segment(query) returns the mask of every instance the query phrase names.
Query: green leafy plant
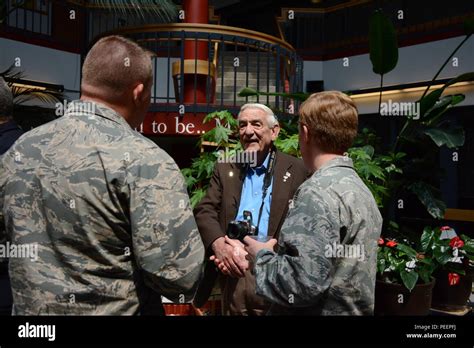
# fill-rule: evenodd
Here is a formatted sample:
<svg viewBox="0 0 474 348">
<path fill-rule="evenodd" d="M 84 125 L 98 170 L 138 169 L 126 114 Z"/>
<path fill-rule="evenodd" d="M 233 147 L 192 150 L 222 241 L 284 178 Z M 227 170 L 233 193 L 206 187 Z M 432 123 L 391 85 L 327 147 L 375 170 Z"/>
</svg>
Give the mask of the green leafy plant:
<svg viewBox="0 0 474 348">
<path fill-rule="evenodd" d="M 439 198 L 439 192 L 433 185 L 433 173 L 427 173 L 426 167 L 436 168 L 438 151 L 439 147 L 458 148 L 464 144 L 464 130 L 460 127 L 454 126 L 449 120 L 444 117 L 447 111 L 464 100 L 464 95 L 460 94 L 442 96 L 447 87 L 459 82 L 474 80 L 474 72 L 463 74 L 449 81 L 441 87 L 427 94 L 430 87 L 453 56 L 473 34 L 473 20 L 465 22 L 466 37 L 452 52 L 434 76 L 420 99 L 416 102 L 419 106 L 419 117 L 407 117 L 405 123 L 392 146 L 391 153 L 406 153 L 401 166 L 404 174 L 391 188 L 390 196 L 400 195 L 403 191 L 413 193 L 423 205 L 431 216 L 437 219 L 443 219 L 446 207 L 445 203 Z M 374 72 L 381 75 L 381 88 L 383 87 L 383 75 L 394 69 L 398 61 L 398 50 L 395 30 L 389 18 L 379 10 L 371 16 L 369 34 L 370 57 Z M 388 181 L 392 181 L 397 173 L 393 172 L 387 177 Z M 380 111 L 382 89 L 381 89 L 379 104 Z M 427 152 L 436 155 L 426 156 Z"/>
<path fill-rule="evenodd" d="M 421 282 L 429 284 L 432 280 L 432 275 L 436 269 L 436 265 L 429 256 L 417 252 L 408 240 L 398 241 L 395 239 L 388 239 L 380 238 L 378 242 L 377 267 L 378 279 L 389 283 L 402 284 L 410 291 L 414 288 L 416 284 Z"/>
<path fill-rule="evenodd" d="M 14 84 L 14 81 L 23 79 L 25 76 L 25 72 L 17 70 L 13 65 L 1 72 L 0 71 L 0 76 L 4 78 L 7 84 L 10 88 L 13 96 L 13 101 L 15 105 L 20 105 L 33 100 L 38 100 L 45 103 L 50 103 L 63 102 L 65 97 L 63 93 L 55 90 L 39 90 L 34 88 L 22 87 L 18 86 Z"/>
<path fill-rule="evenodd" d="M 381 89 L 383 85 L 383 76 L 394 69 L 396 67 L 398 60 L 398 47 L 396 33 L 395 29 L 389 18 L 380 10 L 376 10 L 372 15 L 369 22 L 369 54 L 372 64 L 374 73 L 379 74 L 381 78 L 380 85 Z M 382 94 L 382 89 L 380 91 L 379 104 L 379 113 L 380 109 Z"/>
<path fill-rule="evenodd" d="M 280 131 L 279 135 L 275 141 L 274 144 L 277 149 L 282 152 L 296 157 L 301 157 L 299 146 L 298 127 L 297 123 L 291 119 L 287 121 L 279 121 L 280 127 Z"/>
<path fill-rule="evenodd" d="M 457 236 L 456 232 L 451 227 L 447 226 L 433 228 L 428 226 L 424 230 L 421 239 L 421 249 L 424 254 L 432 258 L 437 264 L 437 268 L 448 271 L 449 281 L 450 285 L 456 285 L 459 280 L 459 275 L 466 275 L 466 269 L 474 259 L 474 240 L 465 235 Z M 450 237 L 442 237 L 442 232 L 449 233 Z"/>
<path fill-rule="evenodd" d="M 402 161 L 406 154 L 401 152 L 395 153 L 389 153 L 385 155 L 375 154 L 375 148 L 371 145 L 365 145 L 360 147 L 353 147 L 348 150 L 348 155 L 353 161 L 355 169 L 361 178 L 373 194 L 379 208 L 383 208 L 386 204 L 391 195 L 389 195 L 392 182 L 387 181 L 392 173 L 402 174 L 402 170 L 398 165 Z"/>
<path fill-rule="evenodd" d="M 240 144 L 235 136 L 237 129 L 237 121 L 229 111 L 217 111 L 207 115 L 204 119 L 203 123 L 215 122 L 216 126 L 212 130 L 205 133 L 200 137 L 198 144 L 202 151 L 199 156 L 193 160 L 191 166 L 181 170 L 186 182 L 190 196 L 191 205 L 195 207 L 201 200 L 205 196 L 214 167 L 219 157 L 221 151 L 226 150 L 231 157 L 237 151 L 241 150 Z"/>
</svg>

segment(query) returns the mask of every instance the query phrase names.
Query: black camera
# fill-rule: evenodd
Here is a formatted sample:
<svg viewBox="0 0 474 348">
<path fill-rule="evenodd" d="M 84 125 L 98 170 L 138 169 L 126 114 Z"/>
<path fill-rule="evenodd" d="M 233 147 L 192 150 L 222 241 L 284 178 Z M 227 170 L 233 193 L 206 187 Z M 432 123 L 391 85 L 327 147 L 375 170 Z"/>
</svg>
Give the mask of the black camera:
<svg viewBox="0 0 474 348">
<path fill-rule="evenodd" d="M 243 213 L 244 221 L 234 220 L 230 221 L 227 228 L 227 236 L 232 239 L 237 239 L 243 242 L 244 236 L 253 236 L 258 234 L 256 227 L 252 225 L 252 215 L 250 211 L 245 210 Z"/>
</svg>

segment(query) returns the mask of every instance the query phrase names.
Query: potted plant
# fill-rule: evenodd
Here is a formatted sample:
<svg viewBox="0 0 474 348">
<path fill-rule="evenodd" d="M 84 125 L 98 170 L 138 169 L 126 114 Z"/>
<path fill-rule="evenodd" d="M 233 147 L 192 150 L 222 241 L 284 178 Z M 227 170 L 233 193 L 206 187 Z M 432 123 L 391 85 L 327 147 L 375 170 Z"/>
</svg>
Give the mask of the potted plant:
<svg viewBox="0 0 474 348">
<path fill-rule="evenodd" d="M 466 304 L 472 291 L 472 263 L 474 259 L 474 240 L 465 235 L 458 236 L 453 228 L 446 226 L 433 228 L 427 226 L 423 232 L 421 240 L 422 251 L 437 263 L 437 269 L 433 276 L 436 278 L 436 284 L 433 290 L 432 308 L 444 310 L 462 310 L 466 308 Z"/>
<path fill-rule="evenodd" d="M 398 241 L 394 239 L 388 239 L 380 238 L 378 244 L 377 271 L 377 275 L 375 295 L 375 315 L 428 315 L 431 304 L 432 292 L 435 282 L 433 275 L 437 265 L 430 256 L 416 251 L 408 240 Z"/>
</svg>

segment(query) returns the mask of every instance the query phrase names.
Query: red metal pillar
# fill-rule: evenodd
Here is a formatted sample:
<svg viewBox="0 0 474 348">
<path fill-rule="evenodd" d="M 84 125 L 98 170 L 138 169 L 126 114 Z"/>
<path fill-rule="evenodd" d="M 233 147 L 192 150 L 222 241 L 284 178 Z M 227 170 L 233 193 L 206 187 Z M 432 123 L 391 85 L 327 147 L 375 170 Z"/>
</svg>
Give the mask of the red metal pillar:
<svg viewBox="0 0 474 348">
<path fill-rule="evenodd" d="M 193 39 L 185 41 L 184 53 L 185 65 L 186 67 L 186 59 L 188 62 L 190 71 L 186 72 L 187 68 L 185 69 L 184 76 L 184 94 L 183 99 L 185 103 L 206 103 L 206 89 L 207 71 L 205 71 L 205 75 L 200 72 L 200 67 L 204 67 L 207 70 L 209 55 L 207 42 L 200 42 Z M 183 0 L 183 8 L 185 16 L 185 23 L 193 23 L 208 24 L 209 18 L 208 0 Z M 195 67 L 197 67 L 198 76 L 195 76 Z M 198 62 L 195 64 L 195 59 Z"/>
</svg>

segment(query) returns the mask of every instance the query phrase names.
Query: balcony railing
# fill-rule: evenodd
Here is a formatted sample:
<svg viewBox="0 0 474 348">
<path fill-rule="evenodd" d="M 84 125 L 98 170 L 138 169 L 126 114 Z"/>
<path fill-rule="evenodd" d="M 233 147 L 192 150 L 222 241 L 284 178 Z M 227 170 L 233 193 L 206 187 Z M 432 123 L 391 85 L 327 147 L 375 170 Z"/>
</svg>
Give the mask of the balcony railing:
<svg viewBox="0 0 474 348">
<path fill-rule="evenodd" d="M 45 1 L 37 0 L 26 2 L 21 2 L 13 0 L 5 0 L 5 9 L 6 17 L 4 18 L 6 27 L 10 27 L 12 29 L 34 33 L 47 36 L 51 36 L 51 1 Z"/>
<path fill-rule="evenodd" d="M 173 23 L 124 28 L 105 33 L 122 35 L 132 39 L 154 53 L 154 70 L 155 82 L 153 87 L 151 112 L 180 112 L 184 104 L 186 112 L 201 113 L 224 109 L 235 112 L 246 102 L 261 102 L 283 113 L 298 109 L 294 102 L 277 96 L 239 97 L 238 92 L 245 87 L 251 87 L 262 92 L 298 92 L 303 90 L 303 80 L 302 61 L 290 44 L 273 36 L 240 28 L 208 24 Z M 191 56 L 197 57 L 205 45 L 207 59 L 189 59 L 189 47 L 191 47 Z M 188 91 L 191 86 L 194 90 L 194 98 L 185 97 L 185 87 Z M 197 98 L 197 90 L 205 88 L 205 100 Z"/>
</svg>

